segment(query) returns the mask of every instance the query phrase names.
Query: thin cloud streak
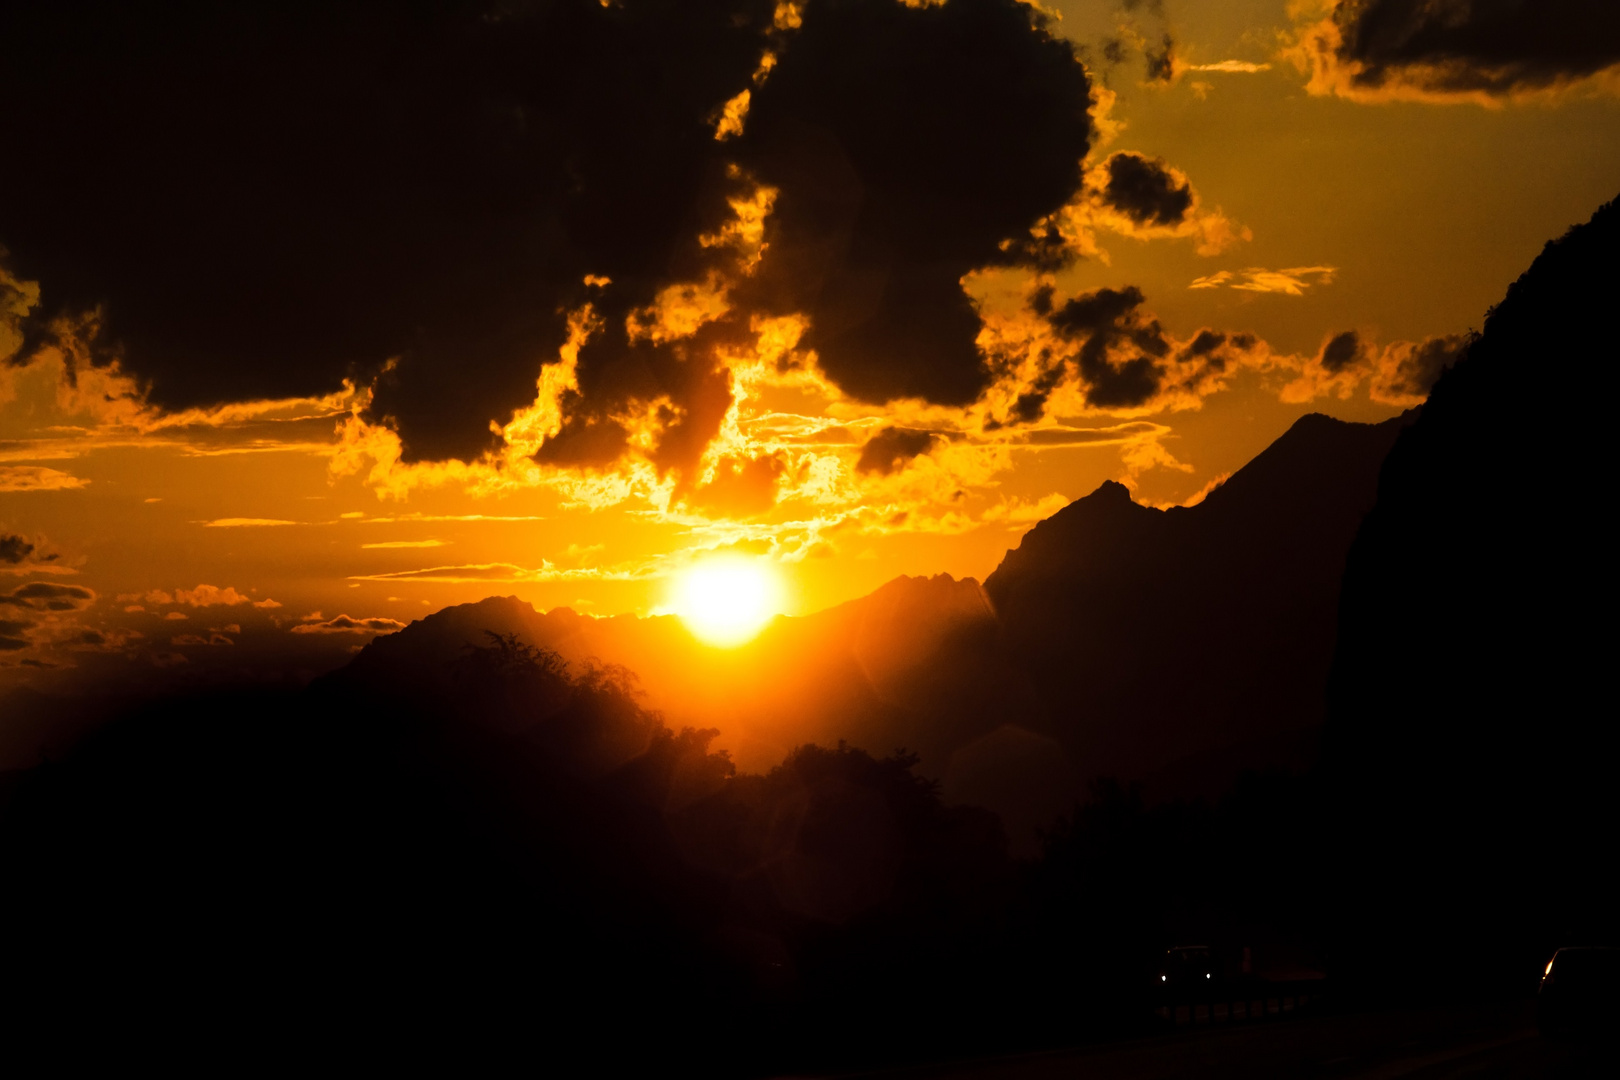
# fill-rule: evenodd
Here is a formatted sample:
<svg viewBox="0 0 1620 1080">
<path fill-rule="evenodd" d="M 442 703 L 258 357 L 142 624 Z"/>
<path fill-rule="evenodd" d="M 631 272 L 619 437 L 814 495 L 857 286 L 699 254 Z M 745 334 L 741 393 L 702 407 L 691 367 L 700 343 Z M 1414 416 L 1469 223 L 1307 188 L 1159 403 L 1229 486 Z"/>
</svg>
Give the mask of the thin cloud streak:
<svg viewBox="0 0 1620 1080">
<path fill-rule="evenodd" d="M 391 541 L 367 543 L 359 545 L 363 549 L 414 549 L 435 548 L 447 546 L 449 542 L 436 539 L 408 541 Z"/>
<path fill-rule="evenodd" d="M 529 568 L 510 563 L 492 563 L 451 565 L 376 574 L 349 575 L 349 581 L 413 581 L 456 584 L 479 583 L 532 583 L 585 580 L 598 581 L 626 581 L 658 576 L 651 563 L 632 568 L 610 569 L 592 567 L 576 568 L 559 568 L 545 560 L 539 568 Z"/>
<path fill-rule="evenodd" d="M 290 520 L 261 518 L 236 517 L 210 520 L 202 523 L 205 527 L 214 528 L 245 528 L 290 526 L 299 525 L 304 523 Z"/>
<path fill-rule="evenodd" d="M 1228 73 L 1256 73 L 1268 71 L 1272 66 L 1268 63 L 1259 63 L 1236 60 L 1224 60 L 1208 64 L 1188 65 L 1184 70 L 1190 71 Z"/>
<path fill-rule="evenodd" d="M 1237 272 L 1223 270 L 1210 275 L 1198 277 L 1189 285 L 1189 289 L 1205 289 L 1225 287 L 1243 291 L 1300 296 L 1314 286 L 1331 284 L 1338 271 L 1338 267 L 1319 265 L 1272 270 L 1256 267 Z"/>
</svg>

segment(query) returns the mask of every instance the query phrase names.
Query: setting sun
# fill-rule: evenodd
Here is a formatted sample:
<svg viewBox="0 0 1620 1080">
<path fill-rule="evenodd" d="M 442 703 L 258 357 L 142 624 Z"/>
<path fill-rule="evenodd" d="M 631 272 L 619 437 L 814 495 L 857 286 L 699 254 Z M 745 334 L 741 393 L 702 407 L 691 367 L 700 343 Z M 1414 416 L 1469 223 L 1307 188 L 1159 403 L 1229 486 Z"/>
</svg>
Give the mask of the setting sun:
<svg viewBox="0 0 1620 1080">
<path fill-rule="evenodd" d="M 733 647 L 752 639 L 777 612 L 781 594 L 780 582 L 773 570 L 758 562 L 739 559 L 727 559 L 704 562 L 689 569 L 678 579 L 673 599 L 673 608 L 694 634 L 706 643 L 720 647 Z"/>
</svg>

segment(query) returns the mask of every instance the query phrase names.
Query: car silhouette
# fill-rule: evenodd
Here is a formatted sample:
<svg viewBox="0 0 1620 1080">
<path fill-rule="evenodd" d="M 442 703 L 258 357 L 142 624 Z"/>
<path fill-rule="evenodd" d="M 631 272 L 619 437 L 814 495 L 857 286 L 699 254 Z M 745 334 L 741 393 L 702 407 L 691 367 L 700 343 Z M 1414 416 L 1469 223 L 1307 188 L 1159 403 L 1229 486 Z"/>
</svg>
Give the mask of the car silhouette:
<svg viewBox="0 0 1620 1080">
<path fill-rule="evenodd" d="M 1159 968 L 1157 983 L 1160 990 L 1172 998 L 1179 999 L 1200 996 L 1212 989 L 1217 973 L 1214 955 L 1209 946 L 1177 946 L 1166 951 Z"/>
<path fill-rule="evenodd" d="M 1567 947 L 1558 949 L 1545 968 L 1539 989 L 1537 1005 L 1538 1026 L 1545 1036 L 1581 1038 L 1613 1034 L 1620 1023 L 1620 948 L 1600 947 Z"/>
</svg>

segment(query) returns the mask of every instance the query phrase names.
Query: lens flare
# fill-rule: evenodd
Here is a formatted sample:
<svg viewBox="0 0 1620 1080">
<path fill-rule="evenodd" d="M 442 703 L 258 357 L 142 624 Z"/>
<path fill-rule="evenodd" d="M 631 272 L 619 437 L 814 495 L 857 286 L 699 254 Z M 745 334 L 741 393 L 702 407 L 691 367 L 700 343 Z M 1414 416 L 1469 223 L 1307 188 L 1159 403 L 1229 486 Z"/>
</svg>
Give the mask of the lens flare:
<svg viewBox="0 0 1620 1080">
<path fill-rule="evenodd" d="M 761 562 L 727 558 L 703 562 L 684 572 L 677 582 L 671 606 L 699 639 L 716 647 L 734 647 L 754 638 L 778 612 L 781 598 L 780 582 L 774 570 Z"/>
</svg>

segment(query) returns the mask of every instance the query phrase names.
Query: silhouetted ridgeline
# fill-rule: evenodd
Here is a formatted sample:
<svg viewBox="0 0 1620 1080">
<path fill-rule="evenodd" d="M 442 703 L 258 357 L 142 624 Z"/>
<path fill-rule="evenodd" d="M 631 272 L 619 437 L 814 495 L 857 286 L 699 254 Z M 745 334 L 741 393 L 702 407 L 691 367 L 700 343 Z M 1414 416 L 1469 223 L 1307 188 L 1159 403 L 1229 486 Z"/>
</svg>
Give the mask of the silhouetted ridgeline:
<svg viewBox="0 0 1620 1080">
<path fill-rule="evenodd" d="M 1349 555 L 1333 671 L 1328 749 L 1348 847 L 1335 890 L 1346 902 L 1339 921 L 1345 961 L 1362 963 L 1369 978 L 1397 968 L 1423 978 L 1477 979 L 1499 971 L 1502 950 L 1515 950 L 1524 969 L 1533 970 L 1558 946 L 1620 940 L 1620 893 L 1613 864 L 1620 817 L 1612 653 L 1616 563 L 1609 502 L 1617 348 L 1612 313 L 1620 288 L 1620 206 L 1612 202 L 1546 249 L 1491 312 L 1467 356 L 1441 378 L 1421 416 L 1399 439 L 1383 469 L 1377 502 Z"/>
<path fill-rule="evenodd" d="M 333 680 L 360 682 L 381 695 L 402 684 L 432 694 L 432 673 L 485 630 L 511 634 L 579 662 L 595 656 L 635 669 L 653 701 L 678 723 L 711 728 L 744 769 L 767 770 L 798 744 L 846 741 L 876 754 L 907 746 L 950 801 L 991 807 L 1002 816 L 1018 851 L 1034 853 L 1037 834 L 1102 777 L 1144 782 L 1150 798 L 1217 797 L 1246 769 L 1309 769 L 1316 756 L 1344 555 L 1375 494 L 1379 464 L 1413 413 L 1376 425 L 1350 423 L 1309 414 L 1199 505 L 1165 511 L 1136 505 L 1122 486 L 1110 482 L 1032 529 L 983 586 L 972 580 L 898 578 L 864 598 L 801 618 L 779 619 L 751 644 L 726 652 L 703 647 L 676 617 L 593 619 L 562 608 L 544 614 L 511 597 L 448 608 L 371 644 Z"/>
<path fill-rule="evenodd" d="M 1378 466 L 1413 413 L 1376 425 L 1345 423 L 1315 413 L 1304 418 L 1196 506 L 1160 511 L 1137 505 L 1123 486 L 1111 482 L 1034 527 L 984 584 L 1002 625 L 1002 648 L 1028 676 L 1043 707 L 1028 723 L 1061 744 L 1082 776 L 1142 779 L 1165 795 L 1216 794 L 1245 767 L 1309 767 L 1324 714 L 1322 695 L 1333 645 L 1335 613 L 1345 553 L 1375 495 Z"/>
</svg>

